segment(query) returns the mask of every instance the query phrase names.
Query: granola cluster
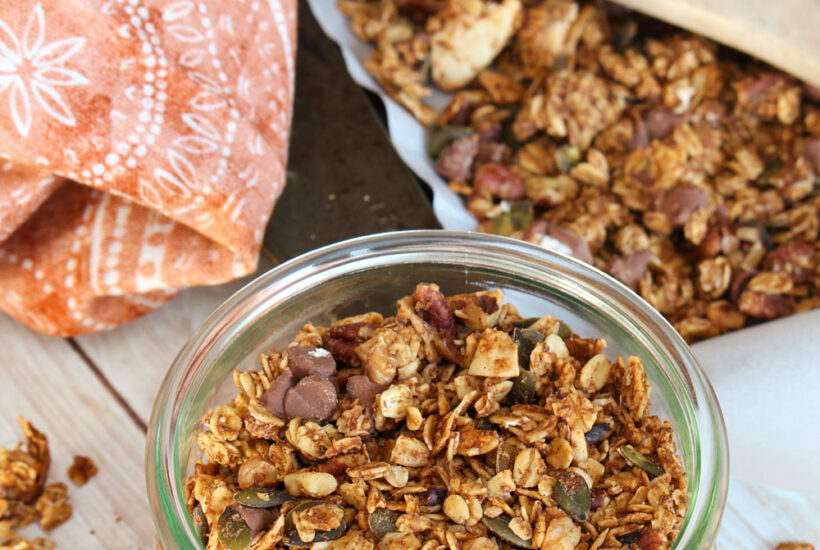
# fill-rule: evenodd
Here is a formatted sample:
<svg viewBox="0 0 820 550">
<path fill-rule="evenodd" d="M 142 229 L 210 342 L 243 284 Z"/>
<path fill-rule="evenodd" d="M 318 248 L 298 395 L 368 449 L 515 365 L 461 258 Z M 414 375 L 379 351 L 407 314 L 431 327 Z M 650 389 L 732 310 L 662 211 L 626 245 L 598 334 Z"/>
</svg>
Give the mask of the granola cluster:
<svg viewBox="0 0 820 550">
<path fill-rule="evenodd" d="M 187 505 L 194 524 L 208 550 L 265 550 L 288 547 L 340 550 L 492 550 L 519 548 L 547 550 L 594 550 L 611 548 L 670 549 L 681 527 L 687 504 L 686 476 L 677 456 L 672 425 L 650 414 L 650 385 L 639 357 L 608 359 L 604 339 L 582 338 L 553 316 L 523 319 L 498 289 L 445 297 L 436 284 L 420 283 L 411 295 L 399 299 L 394 317 L 371 312 L 335 321 L 330 327 L 305 324 L 286 350 L 263 353 L 259 370 L 233 372 L 237 397 L 205 414 L 197 442 L 204 455 L 186 482 Z"/>
<path fill-rule="evenodd" d="M 0 446 L 0 550 L 52 550 L 56 545 L 52 541 L 39 537 L 29 541 L 15 535 L 15 529 L 21 528 L 37 521 L 42 529 L 48 531 L 62 524 L 71 517 L 73 510 L 69 502 L 66 483 L 58 482 L 46 483 L 51 461 L 47 438 L 22 417 L 17 417 L 26 438 L 26 446 L 24 450 L 21 442 L 15 449 L 6 449 Z M 84 482 L 96 473 L 97 469 L 92 460 L 84 457 L 75 457 L 75 463 L 81 458 Z M 68 470 L 73 481 L 76 477 L 71 475 L 73 467 Z"/>
<path fill-rule="evenodd" d="M 599 267 L 631 287 L 668 318 L 689 342 L 819 306 L 820 150 L 820 93 L 787 75 L 699 37 L 610 5 L 561 0 L 341 0 L 338 4 L 358 36 L 376 46 L 366 68 L 388 92 L 429 128 L 428 149 L 437 170 L 461 196 L 482 231 L 516 237 L 569 254 Z M 439 113 L 423 102 L 433 86 L 454 93 L 448 106 Z"/>
</svg>

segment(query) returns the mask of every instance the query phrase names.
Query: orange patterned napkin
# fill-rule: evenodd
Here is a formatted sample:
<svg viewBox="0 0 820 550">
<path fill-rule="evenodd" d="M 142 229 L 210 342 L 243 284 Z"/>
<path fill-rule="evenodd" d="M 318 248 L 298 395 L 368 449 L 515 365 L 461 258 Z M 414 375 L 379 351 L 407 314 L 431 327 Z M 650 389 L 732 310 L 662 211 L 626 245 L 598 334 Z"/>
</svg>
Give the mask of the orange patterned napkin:
<svg viewBox="0 0 820 550">
<path fill-rule="evenodd" d="M 71 335 L 110 328 L 150 311 L 169 300 L 182 287 L 223 282 L 254 271 L 265 228 L 274 203 L 283 188 L 294 81 L 296 0 L 0 0 L 0 289 L 0 308 L 36 329 L 50 334 Z"/>
</svg>

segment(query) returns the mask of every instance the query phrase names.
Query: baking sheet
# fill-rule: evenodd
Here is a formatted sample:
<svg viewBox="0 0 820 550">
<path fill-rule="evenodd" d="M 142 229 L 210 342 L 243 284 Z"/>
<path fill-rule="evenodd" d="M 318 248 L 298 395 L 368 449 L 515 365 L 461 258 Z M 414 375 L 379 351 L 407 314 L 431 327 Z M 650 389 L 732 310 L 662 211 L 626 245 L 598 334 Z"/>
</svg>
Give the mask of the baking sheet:
<svg viewBox="0 0 820 550">
<path fill-rule="evenodd" d="M 751 327 L 695 344 L 693 348 L 713 384 L 722 408 L 728 431 L 730 451 L 730 470 L 733 477 L 802 492 L 820 492 L 820 478 L 812 464 L 815 457 L 820 456 L 820 437 L 816 434 L 820 421 L 820 331 L 820 309 L 810 312 Z M 460 198 L 433 169 L 433 164 L 425 153 L 425 129 L 411 114 L 383 92 L 363 66 L 373 49 L 354 35 L 333 0 L 307 0 L 324 32 L 340 46 L 348 71 L 357 83 L 379 95 L 385 106 L 389 134 L 400 157 L 433 191 L 433 209 L 444 229 L 475 230 L 478 223 L 465 209 Z M 441 108 L 448 102 L 448 94 L 436 91 L 428 102 L 434 107 Z"/>
</svg>

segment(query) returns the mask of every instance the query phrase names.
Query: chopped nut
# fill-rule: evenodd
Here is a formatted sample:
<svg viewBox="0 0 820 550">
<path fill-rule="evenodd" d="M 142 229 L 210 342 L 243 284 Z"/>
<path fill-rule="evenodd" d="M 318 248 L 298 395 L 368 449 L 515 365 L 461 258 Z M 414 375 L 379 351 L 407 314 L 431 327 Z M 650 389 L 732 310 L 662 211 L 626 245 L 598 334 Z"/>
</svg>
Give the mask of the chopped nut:
<svg viewBox="0 0 820 550">
<path fill-rule="evenodd" d="M 512 378 L 518 376 L 519 370 L 517 346 L 508 334 L 497 330 L 488 328 L 482 334 L 469 368 L 469 375 L 502 378 Z"/>
<path fill-rule="evenodd" d="M 299 472 L 285 475 L 284 479 L 285 487 L 291 495 L 298 496 L 308 496 L 316 498 L 327 496 L 335 491 L 337 487 L 337 482 L 334 476 L 328 473 L 318 472 Z"/>
</svg>

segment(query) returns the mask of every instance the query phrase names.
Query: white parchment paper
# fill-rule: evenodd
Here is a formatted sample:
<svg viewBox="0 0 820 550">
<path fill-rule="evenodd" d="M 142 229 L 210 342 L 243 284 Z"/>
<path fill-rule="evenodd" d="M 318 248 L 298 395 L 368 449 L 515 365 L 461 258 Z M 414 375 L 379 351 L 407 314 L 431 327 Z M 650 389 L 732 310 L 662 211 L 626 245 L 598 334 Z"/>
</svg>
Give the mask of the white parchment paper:
<svg viewBox="0 0 820 550">
<path fill-rule="evenodd" d="M 742 330 L 695 344 L 693 348 L 713 384 L 722 408 L 728 431 L 730 455 L 730 470 L 733 477 L 802 492 L 820 492 L 820 470 L 814 463 L 820 456 L 820 309 Z M 464 207 L 460 199 L 434 170 L 432 163 L 425 151 L 425 128 L 407 111 L 383 92 L 363 66 L 373 49 L 353 34 L 342 14 L 336 9 L 335 0 L 307 0 L 323 31 L 339 45 L 349 72 L 358 84 L 378 94 L 385 104 L 389 134 L 400 157 L 433 191 L 433 209 L 444 229 L 473 230 L 478 225 Z M 446 104 L 447 96 L 439 91 L 430 100 L 431 106 L 440 107 Z"/>
</svg>

